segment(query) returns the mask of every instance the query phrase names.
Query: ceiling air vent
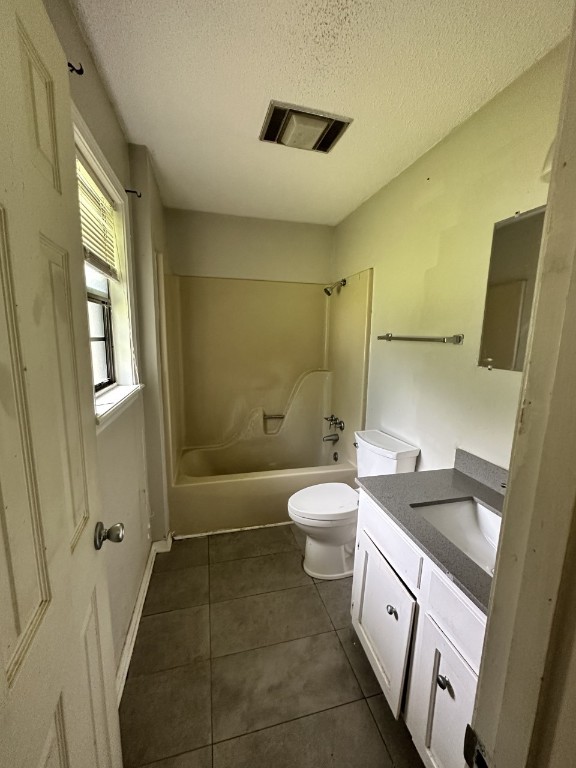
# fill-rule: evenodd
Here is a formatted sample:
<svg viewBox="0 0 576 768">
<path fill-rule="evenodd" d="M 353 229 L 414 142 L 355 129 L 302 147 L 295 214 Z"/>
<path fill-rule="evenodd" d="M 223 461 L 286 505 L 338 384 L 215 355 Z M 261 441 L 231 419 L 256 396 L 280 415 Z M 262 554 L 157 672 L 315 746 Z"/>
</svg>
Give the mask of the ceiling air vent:
<svg viewBox="0 0 576 768">
<path fill-rule="evenodd" d="M 338 116 L 323 112 L 314 111 L 294 105 L 271 100 L 260 135 L 260 140 L 280 144 L 287 146 L 326 153 L 330 151 L 352 121 L 352 119 Z"/>
</svg>

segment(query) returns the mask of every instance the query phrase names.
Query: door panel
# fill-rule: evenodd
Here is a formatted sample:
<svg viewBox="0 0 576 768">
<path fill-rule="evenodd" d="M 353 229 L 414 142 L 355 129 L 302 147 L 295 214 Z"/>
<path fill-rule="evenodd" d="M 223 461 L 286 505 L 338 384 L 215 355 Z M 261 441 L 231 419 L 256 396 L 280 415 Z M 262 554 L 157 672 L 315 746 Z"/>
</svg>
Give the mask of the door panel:
<svg viewBox="0 0 576 768">
<path fill-rule="evenodd" d="M 421 720 L 425 732 L 423 740 L 427 762 L 435 768 L 465 768 L 463 750 L 466 725 L 471 722 L 477 683 L 477 676 L 430 617 L 426 616 L 423 623 L 423 633 L 418 678 L 422 691 L 422 696 L 427 698 L 426 716 Z M 414 735 L 417 744 L 421 737 L 418 733 Z"/>
<path fill-rule="evenodd" d="M 69 254 L 41 234 L 41 249 L 46 261 L 45 284 L 47 288 L 47 303 L 46 344 L 50 346 L 50 356 L 57 369 L 58 394 L 53 403 L 52 415 L 60 432 L 62 479 L 67 501 L 68 523 L 70 530 L 70 542 L 73 549 L 89 517 L 89 513 L 85 483 L 86 475 L 84 463 L 84 443 L 80 418 L 80 407 L 78 389 L 78 379 L 73 330 L 74 326 L 70 294 Z"/>
<path fill-rule="evenodd" d="M 97 519 L 95 428 L 75 168 L 75 158 L 66 60 L 40 0 L 3 0 L 0 6 L 0 104 L 4 105 L 0 120 L 0 403 L 0 763 L 13 768 L 57 767 L 74 768 L 121 767 L 118 720 L 114 686 L 115 670 L 103 557 L 92 546 L 93 525 Z"/>
<path fill-rule="evenodd" d="M 366 533 L 362 531 L 358 537 L 354 579 L 353 609 L 352 614 L 353 624 L 371 663 L 394 716 L 399 717 L 411 638 L 416 601 Z"/>
<path fill-rule="evenodd" d="M 33 456 L 29 412 L 24 381 L 21 350 L 17 324 L 13 282 L 9 257 L 5 210 L 0 207 L 0 286 L 3 311 L 0 315 L 0 439 L 0 551 L 4 554 L 0 561 L 0 598 L 3 609 L 0 633 L 6 680 L 9 686 L 50 602 L 50 591 L 39 504 L 39 495 Z"/>
</svg>

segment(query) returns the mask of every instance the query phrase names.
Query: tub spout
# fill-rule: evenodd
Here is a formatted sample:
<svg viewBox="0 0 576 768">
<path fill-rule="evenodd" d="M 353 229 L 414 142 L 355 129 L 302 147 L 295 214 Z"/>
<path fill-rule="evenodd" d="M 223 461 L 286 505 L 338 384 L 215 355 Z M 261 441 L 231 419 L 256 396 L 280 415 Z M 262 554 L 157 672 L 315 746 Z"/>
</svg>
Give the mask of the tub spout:
<svg viewBox="0 0 576 768">
<path fill-rule="evenodd" d="M 330 442 L 333 444 L 337 443 L 339 439 L 339 435 L 337 434 L 330 434 L 323 437 L 323 442 Z"/>
</svg>

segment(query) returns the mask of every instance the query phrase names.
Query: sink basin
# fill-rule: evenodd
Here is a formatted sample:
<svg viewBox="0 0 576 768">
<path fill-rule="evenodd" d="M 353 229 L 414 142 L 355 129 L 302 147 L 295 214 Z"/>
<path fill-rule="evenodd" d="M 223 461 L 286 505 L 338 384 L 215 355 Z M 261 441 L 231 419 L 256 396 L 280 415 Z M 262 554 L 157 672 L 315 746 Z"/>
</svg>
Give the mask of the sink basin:
<svg viewBox="0 0 576 768">
<path fill-rule="evenodd" d="M 501 523 L 501 517 L 473 498 L 433 504 L 410 505 L 419 511 L 426 520 L 485 571 L 493 576 Z"/>
</svg>

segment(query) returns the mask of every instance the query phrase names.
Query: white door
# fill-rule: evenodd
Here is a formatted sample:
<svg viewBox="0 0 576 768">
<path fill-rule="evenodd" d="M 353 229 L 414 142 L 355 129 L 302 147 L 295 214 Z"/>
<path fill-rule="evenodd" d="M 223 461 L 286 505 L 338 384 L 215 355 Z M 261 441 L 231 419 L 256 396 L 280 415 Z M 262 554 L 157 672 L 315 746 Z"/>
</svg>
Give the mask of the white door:
<svg viewBox="0 0 576 768">
<path fill-rule="evenodd" d="M 67 63 L 40 0 L 2 0 L 0 7 L 0 745 L 0 768 L 104 768 L 121 765 L 118 722 L 114 686 L 114 662 L 102 555 L 94 550 L 92 538 L 99 515 L 95 487 L 95 435 L 86 322 L 86 307 L 77 205 Z"/>
<path fill-rule="evenodd" d="M 352 623 L 364 648 L 394 716 L 399 717 L 411 638 L 416 601 L 364 530 L 358 535 L 353 585 L 352 610 Z"/>
</svg>

